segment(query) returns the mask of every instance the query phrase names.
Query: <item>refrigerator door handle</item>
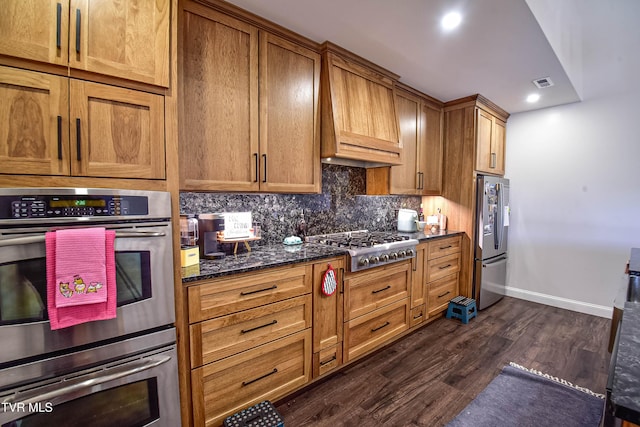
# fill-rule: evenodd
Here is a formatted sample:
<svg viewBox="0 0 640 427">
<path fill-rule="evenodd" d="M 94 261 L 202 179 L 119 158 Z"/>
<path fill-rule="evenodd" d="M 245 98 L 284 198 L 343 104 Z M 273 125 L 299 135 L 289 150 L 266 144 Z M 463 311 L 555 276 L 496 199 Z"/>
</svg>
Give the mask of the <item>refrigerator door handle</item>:
<svg viewBox="0 0 640 427">
<path fill-rule="evenodd" d="M 489 262 L 484 262 L 482 263 L 482 267 L 485 268 L 494 264 L 496 264 L 500 262 L 508 260 L 506 255 L 495 259 L 493 259 Z"/>
</svg>

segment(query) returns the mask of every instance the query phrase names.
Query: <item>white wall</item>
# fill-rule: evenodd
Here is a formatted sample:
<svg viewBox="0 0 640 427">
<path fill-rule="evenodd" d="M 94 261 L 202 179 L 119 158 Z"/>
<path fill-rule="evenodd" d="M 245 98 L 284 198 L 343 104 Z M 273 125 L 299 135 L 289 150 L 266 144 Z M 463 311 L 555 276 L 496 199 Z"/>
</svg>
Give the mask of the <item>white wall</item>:
<svg viewBox="0 0 640 427">
<path fill-rule="evenodd" d="M 511 225 L 509 239 L 510 260 L 508 265 L 507 294 L 522 298 L 605 317 L 610 316 L 612 304 L 622 282 L 624 265 L 628 259 L 631 247 L 640 247 L 640 91 L 633 90 L 629 93 L 590 99 L 583 102 L 513 115 L 508 122 L 507 132 L 506 177 L 511 178 Z"/>
</svg>

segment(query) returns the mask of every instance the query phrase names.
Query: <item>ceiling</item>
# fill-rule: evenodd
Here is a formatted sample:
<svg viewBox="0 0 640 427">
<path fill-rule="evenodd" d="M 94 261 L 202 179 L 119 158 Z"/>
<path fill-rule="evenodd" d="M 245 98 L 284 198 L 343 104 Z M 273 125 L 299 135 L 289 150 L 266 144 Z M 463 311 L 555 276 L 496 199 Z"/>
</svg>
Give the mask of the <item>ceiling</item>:
<svg viewBox="0 0 640 427">
<path fill-rule="evenodd" d="M 636 24 L 640 16 L 640 1 L 634 0 L 486 0 L 264 0 L 228 0 L 236 5 L 318 42 L 331 41 L 401 76 L 401 81 L 444 102 L 477 93 L 482 94 L 510 113 L 520 112 L 580 101 L 601 91 L 625 90 L 625 83 L 637 80 L 640 62 L 637 58 L 640 44 L 640 27 Z M 462 23 L 458 28 L 447 33 L 441 29 L 440 18 L 451 9 L 462 13 Z M 537 89 L 532 80 L 548 76 L 555 85 L 544 89 Z M 530 93 L 539 93 L 540 99 L 535 105 L 525 101 Z"/>
</svg>

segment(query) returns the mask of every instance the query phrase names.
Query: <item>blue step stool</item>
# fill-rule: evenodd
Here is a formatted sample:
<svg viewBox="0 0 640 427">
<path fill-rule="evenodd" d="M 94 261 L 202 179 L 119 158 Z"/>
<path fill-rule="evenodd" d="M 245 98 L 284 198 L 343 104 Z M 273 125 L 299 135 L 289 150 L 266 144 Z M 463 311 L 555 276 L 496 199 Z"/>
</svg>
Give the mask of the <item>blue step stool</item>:
<svg viewBox="0 0 640 427">
<path fill-rule="evenodd" d="M 447 319 L 456 318 L 461 319 L 463 324 L 468 324 L 469 320 L 477 315 L 476 303 L 474 299 L 468 298 L 462 296 L 458 296 L 450 300 L 447 311 L 446 316 Z"/>
</svg>

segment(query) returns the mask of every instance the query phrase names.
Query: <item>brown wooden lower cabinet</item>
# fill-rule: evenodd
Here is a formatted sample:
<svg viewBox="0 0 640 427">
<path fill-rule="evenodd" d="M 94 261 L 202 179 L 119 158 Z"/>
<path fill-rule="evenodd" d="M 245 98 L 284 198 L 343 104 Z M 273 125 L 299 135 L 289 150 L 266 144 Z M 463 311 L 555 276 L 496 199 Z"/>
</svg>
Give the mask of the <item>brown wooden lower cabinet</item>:
<svg viewBox="0 0 640 427">
<path fill-rule="evenodd" d="M 453 298 L 458 295 L 458 273 L 453 274 L 432 282 L 428 284 L 429 289 L 428 294 L 428 314 L 433 315 L 438 313 L 447 309 L 449 301 Z"/>
<path fill-rule="evenodd" d="M 423 304 L 419 306 L 411 309 L 411 314 L 409 327 L 413 327 L 421 323 L 427 319 L 427 315 L 426 304 Z"/>
<path fill-rule="evenodd" d="M 219 426 L 225 417 L 266 399 L 275 400 L 303 385 L 311 379 L 311 328 L 302 331 L 252 349 L 192 370 L 192 396 L 194 416 L 194 425 L 199 426 Z"/>
<path fill-rule="evenodd" d="M 404 299 L 380 308 L 350 321 L 345 324 L 345 350 L 343 355 L 345 363 L 373 350 L 384 343 L 408 329 L 410 316 L 409 299 Z"/>
<path fill-rule="evenodd" d="M 313 355 L 313 377 L 315 378 L 333 370 L 342 365 L 343 359 L 343 353 L 342 342 L 341 342 L 333 346 L 321 350 Z"/>
</svg>

